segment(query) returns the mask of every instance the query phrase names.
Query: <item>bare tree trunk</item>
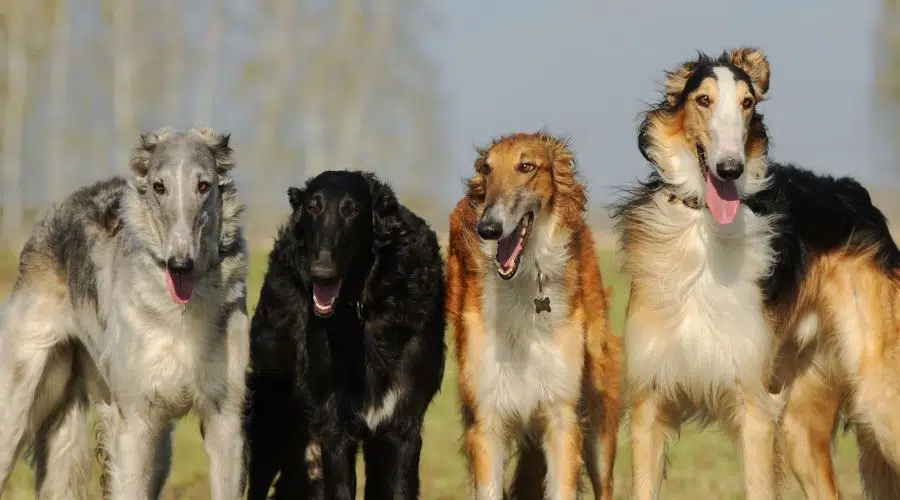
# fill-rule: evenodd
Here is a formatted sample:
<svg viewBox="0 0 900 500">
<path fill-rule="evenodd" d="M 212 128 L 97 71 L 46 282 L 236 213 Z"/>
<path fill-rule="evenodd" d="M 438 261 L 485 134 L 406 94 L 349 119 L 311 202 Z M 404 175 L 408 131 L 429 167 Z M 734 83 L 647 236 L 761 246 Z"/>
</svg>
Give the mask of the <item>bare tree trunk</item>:
<svg viewBox="0 0 900 500">
<path fill-rule="evenodd" d="M 21 181 L 22 167 L 23 133 L 24 126 L 27 77 L 27 54 L 25 26 L 25 2 L 13 1 L 8 4 L 5 10 L 5 19 L 7 35 L 8 58 L 7 63 L 7 100 L 5 108 L 2 149 L 3 155 L 3 203 L 2 224 L 0 232 L 4 244 L 11 248 L 17 248 L 22 238 L 23 218 L 23 206 Z"/>
<path fill-rule="evenodd" d="M 255 154 L 262 158 L 264 164 L 274 165 L 279 163 L 275 151 L 277 129 L 284 112 L 285 89 L 289 83 L 296 58 L 293 46 L 294 38 L 291 33 L 296 29 L 295 20 L 295 6 L 296 0 L 277 0 L 275 7 L 276 11 L 277 27 L 271 30 L 267 39 L 266 58 L 273 66 L 273 73 L 266 87 L 266 100 L 263 104 L 263 112 L 256 140 Z"/>
<path fill-rule="evenodd" d="M 356 77 L 358 89 L 354 96 L 350 97 L 350 104 L 344 108 L 343 118 L 340 125 L 337 156 L 335 165 L 339 168 L 353 168 L 358 159 L 361 140 L 360 135 L 364 119 L 372 92 L 377 86 L 378 74 L 385 53 L 389 46 L 394 27 L 394 6 L 395 0 L 380 0 L 376 5 L 376 12 L 371 35 L 359 49 L 363 50 L 365 54 L 361 62 L 361 67 Z M 347 3 L 354 0 L 343 0 Z"/>
<path fill-rule="evenodd" d="M 320 106 L 322 105 L 309 98 L 305 104 L 305 110 L 303 124 L 304 136 L 305 174 L 308 176 L 314 176 L 326 170 L 327 151 L 325 139 L 325 131 L 324 114 Z"/>
<path fill-rule="evenodd" d="M 184 118 L 182 107 L 184 53 L 185 47 L 183 24 L 174 20 L 181 20 L 180 9 L 182 3 L 177 0 L 164 0 L 163 5 L 164 18 L 177 25 L 166 31 L 166 69 L 163 94 L 165 115 L 164 121 L 169 124 L 177 124 L 179 120 Z"/>
<path fill-rule="evenodd" d="M 197 106 L 193 126 L 212 126 L 212 120 L 214 100 L 217 80 L 216 65 L 223 20 L 223 6 L 224 0 L 213 0 L 214 6 L 208 22 L 207 30 L 205 34 L 202 52 L 203 67 L 198 76 Z"/>
<path fill-rule="evenodd" d="M 114 115 L 116 134 L 116 144 L 117 152 L 115 169 L 127 168 L 130 146 L 136 139 L 134 119 L 133 86 L 133 79 L 135 67 L 135 54 L 131 43 L 133 38 L 134 0 L 112 0 L 111 4 L 113 19 L 114 49 L 113 58 L 113 83 Z"/>
<path fill-rule="evenodd" d="M 71 28 L 70 15 L 70 0 L 59 0 L 53 23 L 53 51 L 50 72 L 50 118 L 49 122 L 50 132 L 46 170 L 49 195 L 52 202 L 59 200 L 65 193 L 70 165 L 64 163 L 64 153 L 66 135 L 67 109 L 67 88 L 69 57 L 69 40 Z"/>
</svg>

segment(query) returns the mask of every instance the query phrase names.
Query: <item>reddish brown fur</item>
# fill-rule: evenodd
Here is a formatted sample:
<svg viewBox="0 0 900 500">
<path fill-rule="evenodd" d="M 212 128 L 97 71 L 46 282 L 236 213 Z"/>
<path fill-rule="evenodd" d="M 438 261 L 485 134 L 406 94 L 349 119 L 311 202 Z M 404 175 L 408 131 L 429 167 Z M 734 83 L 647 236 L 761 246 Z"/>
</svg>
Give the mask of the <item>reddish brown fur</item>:
<svg viewBox="0 0 900 500">
<path fill-rule="evenodd" d="M 784 421 L 786 451 L 795 476 L 810 498 L 839 498 L 832 462 L 831 443 L 837 429 L 840 412 L 846 412 L 857 433 L 860 450 L 860 470 L 868 498 L 888 499 L 900 497 L 900 428 L 896 416 L 900 408 L 900 290 L 897 277 L 885 272 L 869 252 L 837 252 L 815 256 L 811 268 L 794 300 L 772 309 L 772 325 L 782 332 L 795 328 L 798 319 L 809 313 L 818 314 L 822 335 L 804 351 L 810 353 L 781 371 L 781 378 L 794 380 Z"/>
<path fill-rule="evenodd" d="M 490 193 L 500 196 L 521 183 L 522 176 L 516 176 L 514 166 L 525 160 L 536 163 L 538 172 L 526 186 L 540 194 L 542 209 L 557 215 L 560 227 L 572 232 L 564 278 L 573 326 L 580 330 L 581 335 L 573 335 L 568 327 L 554 333 L 572 367 L 583 366 L 583 385 L 578 404 L 583 424 L 572 429 L 562 458 L 567 482 L 575 486 L 581 465 L 580 455 L 583 438 L 599 434 L 599 439 L 612 445 L 604 458 L 604 468 L 599 477 L 591 477 L 595 485 L 603 484 L 595 494 L 597 498 L 612 499 L 612 472 L 620 407 L 621 375 L 621 340 L 610 332 L 608 318 L 608 304 L 596 258 L 593 239 L 584 219 L 586 200 L 584 187 L 576 178 L 573 156 L 566 142 L 543 133 L 529 134 L 518 133 L 496 140 L 487 148 L 479 149 L 475 175 L 468 181 L 467 193 L 451 214 L 448 265 L 447 314 L 454 327 L 457 362 L 460 368 L 459 393 L 465 429 L 465 451 L 476 486 L 486 481 L 493 452 L 485 443 L 481 427 L 483 416 L 476 401 L 473 379 L 462 375 L 477 369 L 467 358 L 473 346 L 484 345 L 486 332 L 482 312 L 482 300 L 485 266 L 492 264 L 483 254 L 476 227 L 486 196 Z M 512 491 L 518 499 L 529 494 L 541 499 L 546 465 L 539 447 L 524 445 Z M 490 181 L 485 180 L 484 169 L 488 161 L 491 169 Z"/>
</svg>

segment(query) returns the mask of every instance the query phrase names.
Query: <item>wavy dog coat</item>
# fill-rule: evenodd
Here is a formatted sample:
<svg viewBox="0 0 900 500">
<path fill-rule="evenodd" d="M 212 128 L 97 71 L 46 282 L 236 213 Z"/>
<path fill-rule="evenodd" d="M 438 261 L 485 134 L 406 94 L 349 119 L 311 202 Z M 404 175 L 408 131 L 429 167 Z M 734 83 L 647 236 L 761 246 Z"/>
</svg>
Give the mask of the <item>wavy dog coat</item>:
<svg viewBox="0 0 900 500">
<path fill-rule="evenodd" d="M 290 188 L 289 197 L 293 212 L 276 239 L 252 325 L 252 350 L 251 401 L 247 425 L 250 448 L 249 499 L 264 499 L 277 472 L 276 498 L 356 498 L 355 462 L 358 447 L 361 442 L 366 465 L 365 499 L 417 499 L 419 492 L 419 461 L 424 413 L 441 384 L 445 359 L 442 260 L 436 235 L 425 222 L 398 202 L 392 190 L 370 173 L 326 172 L 308 181 L 304 189 Z"/>
<path fill-rule="evenodd" d="M 842 401 L 859 431 L 861 450 L 860 466 L 867 491 L 878 498 L 897 497 L 896 480 L 887 463 L 898 464 L 900 427 L 890 411 L 900 407 L 890 374 L 900 374 L 890 361 L 896 342 L 898 252 L 880 211 L 873 206 L 866 190 L 851 178 L 835 179 L 790 166 L 768 164 L 768 136 L 757 106 L 768 90 L 769 65 L 760 50 L 743 48 L 712 58 L 702 55 L 668 73 L 663 100 L 648 112 L 639 132 L 639 150 L 657 169 L 618 206 L 616 216 L 625 269 L 633 279 L 626 323 L 626 385 L 630 394 L 634 498 L 658 497 L 664 473 L 664 442 L 686 418 L 718 419 L 735 431 L 741 446 L 748 499 L 777 497 L 780 451 L 787 453 L 795 474 L 810 497 L 836 498 L 829 447 Z M 784 432 L 785 449 L 776 448 L 777 433 Z"/>
<path fill-rule="evenodd" d="M 205 128 L 184 133 L 164 129 L 143 135 L 132 159 L 133 179 L 113 178 L 81 189 L 57 204 L 39 221 L 21 253 L 18 279 L 0 317 L 0 486 L 5 483 L 20 451 L 31 443 L 36 467 L 36 489 L 39 498 L 87 498 L 91 462 L 90 409 L 96 403 L 102 418 L 102 446 L 108 458 L 105 484 L 114 499 L 131 500 L 158 498 L 170 465 L 172 421 L 193 409 L 199 413 L 209 462 L 212 499 L 235 500 L 241 496 L 243 477 L 242 417 L 249 342 L 246 298 L 247 252 L 239 218 L 243 210 L 230 174 L 233 164 L 228 136 Z"/>
<path fill-rule="evenodd" d="M 619 410 L 620 375 L 620 340 L 609 331 L 607 304 L 591 233 L 583 219 L 586 202 L 583 186 L 577 180 L 573 155 L 565 141 L 540 133 L 505 136 L 480 151 L 465 195 L 450 216 L 447 311 L 455 330 L 460 402 L 465 431 L 464 444 L 477 499 L 501 499 L 504 493 L 503 472 L 507 445 L 518 442 L 521 453 L 512 489 L 516 498 L 541 498 L 546 485 L 547 499 L 575 498 L 583 456 L 597 498 L 610 499 Z M 524 248 L 514 241 L 521 233 Z"/>
</svg>

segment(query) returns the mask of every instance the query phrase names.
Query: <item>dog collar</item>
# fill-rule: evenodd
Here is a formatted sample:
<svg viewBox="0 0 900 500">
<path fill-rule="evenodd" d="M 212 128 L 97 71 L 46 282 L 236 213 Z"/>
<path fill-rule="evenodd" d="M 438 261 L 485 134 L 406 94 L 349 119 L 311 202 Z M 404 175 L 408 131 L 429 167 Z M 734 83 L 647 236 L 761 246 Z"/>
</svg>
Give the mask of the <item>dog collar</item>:
<svg viewBox="0 0 900 500">
<path fill-rule="evenodd" d="M 680 198 L 673 193 L 670 193 L 668 199 L 669 203 L 675 203 L 680 201 L 687 207 L 696 210 L 703 208 L 698 197 L 694 197 Z M 702 145 L 698 143 L 695 147 L 699 165 L 701 169 L 706 169 L 710 168 L 706 164 L 706 160 L 705 151 Z"/>
<path fill-rule="evenodd" d="M 670 192 L 668 200 L 671 204 L 680 201 L 687 207 L 696 210 L 698 210 L 702 208 L 700 200 L 696 197 L 680 198 L 674 194 Z"/>
</svg>

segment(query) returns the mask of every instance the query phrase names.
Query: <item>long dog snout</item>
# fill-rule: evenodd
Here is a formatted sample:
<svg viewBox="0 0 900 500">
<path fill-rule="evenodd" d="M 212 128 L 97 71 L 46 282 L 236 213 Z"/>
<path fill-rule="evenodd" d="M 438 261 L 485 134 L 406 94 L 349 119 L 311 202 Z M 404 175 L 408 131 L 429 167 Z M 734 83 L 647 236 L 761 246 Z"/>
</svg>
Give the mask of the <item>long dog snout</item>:
<svg viewBox="0 0 900 500">
<path fill-rule="evenodd" d="M 194 260 L 189 257 L 169 257 L 166 263 L 167 270 L 177 274 L 187 274 L 193 271 L 194 267 Z"/>
<path fill-rule="evenodd" d="M 744 165 L 741 160 L 733 158 L 729 158 L 722 161 L 718 162 L 716 166 L 716 171 L 719 177 L 725 180 L 736 180 L 742 176 L 744 169 Z"/>
<path fill-rule="evenodd" d="M 477 231 L 480 237 L 486 240 L 495 240 L 501 238 L 503 229 L 502 222 L 491 216 L 483 215 L 479 221 L 477 227 Z"/>
<path fill-rule="evenodd" d="M 314 279 L 325 280 L 334 279 L 338 277 L 337 265 L 330 250 L 320 250 L 309 266 L 311 274 Z"/>
</svg>

